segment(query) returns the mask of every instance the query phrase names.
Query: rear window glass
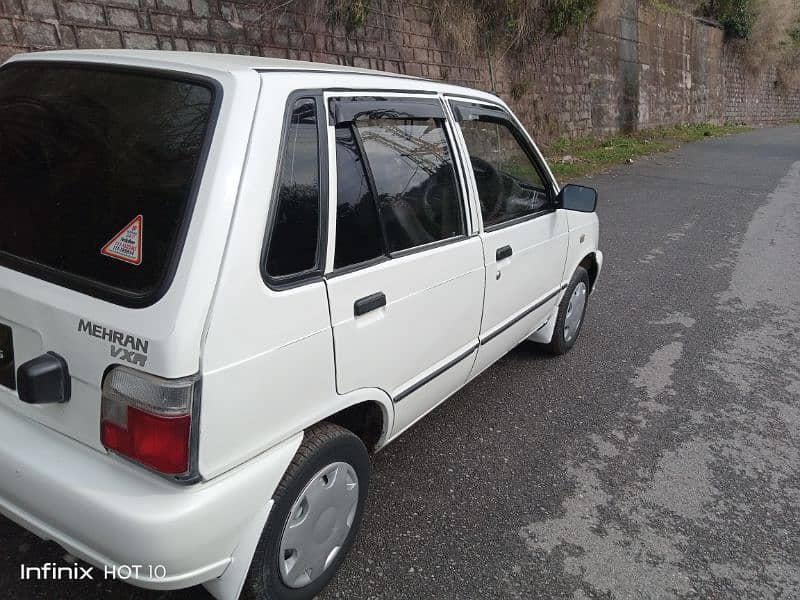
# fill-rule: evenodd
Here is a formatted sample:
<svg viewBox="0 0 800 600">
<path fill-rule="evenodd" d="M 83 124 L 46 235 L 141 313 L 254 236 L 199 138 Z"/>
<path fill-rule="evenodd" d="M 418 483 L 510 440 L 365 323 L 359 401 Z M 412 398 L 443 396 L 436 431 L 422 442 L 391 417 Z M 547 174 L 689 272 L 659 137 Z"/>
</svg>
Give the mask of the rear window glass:
<svg viewBox="0 0 800 600">
<path fill-rule="evenodd" d="M 215 99 L 213 86 L 193 80 L 169 77 L 153 72 L 42 63 L 12 64 L 0 70 L 0 166 L 0 264 L 126 304 L 146 303 L 164 288 L 176 262 L 190 214 L 197 171 L 209 133 Z"/>
<path fill-rule="evenodd" d="M 382 235 L 375 204 L 368 180 L 365 163 L 351 125 L 345 125 L 336 127 L 337 197 L 336 238 L 334 268 L 341 268 L 367 261 L 378 257 L 384 254 Z"/>
<path fill-rule="evenodd" d="M 319 144 L 315 100 L 304 98 L 295 102 L 284 142 L 284 154 L 281 162 L 276 214 L 267 259 L 267 274 L 274 278 L 286 277 L 314 269 L 317 265 L 320 230 L 320 193 Z"/>
<path fill-rule="evenodd" d="M 464 233 L 460 196 L 442 120 L 432 119 L 371 119 L 358 122 L 357 127 L 374 180 L 378 211 L 385 231 L 388 252 L 396 252 L 458 236 Z"/>
</svg>

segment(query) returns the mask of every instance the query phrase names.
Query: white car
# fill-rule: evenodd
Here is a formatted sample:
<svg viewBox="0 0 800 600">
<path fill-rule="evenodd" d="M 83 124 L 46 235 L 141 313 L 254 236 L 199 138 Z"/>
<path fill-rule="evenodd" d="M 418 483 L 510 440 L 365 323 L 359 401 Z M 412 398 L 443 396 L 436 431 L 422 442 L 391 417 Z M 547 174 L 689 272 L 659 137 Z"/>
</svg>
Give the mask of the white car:
<svg viewBox="0 0 800 600">
<path fill-rule="evenodd" d="M 0 71 L 0 512 L 101 570 L 122 569 L 136 586 L 167 590 L 202 584 L 217 598 L 308 599 L 324 587 L 346 555 L 359 528 L 370 476 L 370 457 L 525 339 L 561 355 L 575 343 L 601 264 L 595 190 L 578 186 L 559 187 L 534 143 L 506 105 L 492 94 L 436 82 L 351 68 L 249 57 L 167 52 L 97 50 L 15 55 Z"/>
</svg>

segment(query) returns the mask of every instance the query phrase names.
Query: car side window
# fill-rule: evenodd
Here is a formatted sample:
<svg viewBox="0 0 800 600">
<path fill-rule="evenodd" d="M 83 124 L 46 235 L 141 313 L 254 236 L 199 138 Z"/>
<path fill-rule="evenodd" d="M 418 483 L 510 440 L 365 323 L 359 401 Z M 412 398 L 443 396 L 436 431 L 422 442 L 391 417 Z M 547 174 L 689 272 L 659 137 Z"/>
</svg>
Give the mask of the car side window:
<svg viewBox="0 0 800 600">
<path fill-rule="evenodd" d="M 489 110 L 464 103 L 453 103 L 459 118 L 459 125 L 466 143 L 477 186 L 484 226 L 489 227 L 550 208 L 550 198 L 547 187 L 539 170 L 525 147 L 521 133 L 501 110 Z"/>
<path fill-rule="evenodd" d="M 384 234 L 386 247 L 389 253 L 397 252 L 463 235 L 465 228 L 462 204 L 453 163 L 442 119 L 426 118 L 370 118 L 356 122 L 356 128 L 362 144 L 374 185 L 376 203 Z"/>
<path fill-rule="evenodd" d="M 336 232 L 334 268 L 341 268 L 367 261 L 385 254 L 378 216 L 362 153 L 351 124 L 336 126 L 337 201 Z"/>
<path fill-rule="evenodd" d="M 321 221 L 320 166 L 316 101 L 309 98 L 295 100 L 286 132 L 281 160 L 275 211 L 266 259 L 266 274 L 275 279 L 285 278 L 318 268 Z"/>
</svg>

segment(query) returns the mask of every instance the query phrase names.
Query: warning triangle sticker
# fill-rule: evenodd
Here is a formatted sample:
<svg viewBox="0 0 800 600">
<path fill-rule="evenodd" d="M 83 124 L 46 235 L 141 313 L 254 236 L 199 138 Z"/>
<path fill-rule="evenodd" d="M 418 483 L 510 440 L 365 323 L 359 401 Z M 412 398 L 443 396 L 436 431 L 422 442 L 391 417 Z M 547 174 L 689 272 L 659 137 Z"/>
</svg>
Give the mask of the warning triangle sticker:
<svg viewBox="0 0 800 600">
<path fill-rule="evenodd" d="M 142 239 L 143 219 L 142 215 L 138 215 L 127 225 L 112 238 L 101 250 L 101 254 L 136 265 L 140 265 L 142 261 Z"/>
</svg>

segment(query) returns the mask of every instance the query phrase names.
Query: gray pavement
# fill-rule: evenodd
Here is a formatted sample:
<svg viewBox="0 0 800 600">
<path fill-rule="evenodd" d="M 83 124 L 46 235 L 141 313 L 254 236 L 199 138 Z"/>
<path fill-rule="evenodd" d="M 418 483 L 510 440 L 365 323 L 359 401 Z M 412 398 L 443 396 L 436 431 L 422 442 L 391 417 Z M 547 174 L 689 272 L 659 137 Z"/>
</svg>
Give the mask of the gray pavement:
<svg viewBox="0 0 800 600">
<path fill-rule="evenodd" d="M 577 346 L 566 357 L 550 358 L 527 346 L 519 347 L 377 456 L 367 514 L 355 550 L 321 598 L 325 599 L 656 598 L 800 598 L 800 127 L 785 127 L 702 141 L 586 180 L 600 191 L 601 242 L 607 261 Z M 208 599 L 202 588 L 167 595 L 137 590 L 120 583 L 54 583 L 19 581 L 19 565 L 63 560 L 63 551 L 0 519 L 0 593 L 12 598 Z"/>
</svg>

